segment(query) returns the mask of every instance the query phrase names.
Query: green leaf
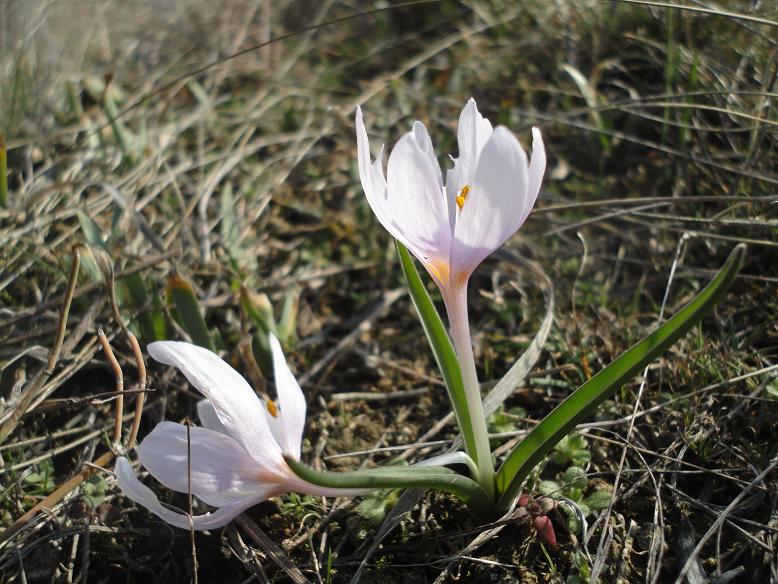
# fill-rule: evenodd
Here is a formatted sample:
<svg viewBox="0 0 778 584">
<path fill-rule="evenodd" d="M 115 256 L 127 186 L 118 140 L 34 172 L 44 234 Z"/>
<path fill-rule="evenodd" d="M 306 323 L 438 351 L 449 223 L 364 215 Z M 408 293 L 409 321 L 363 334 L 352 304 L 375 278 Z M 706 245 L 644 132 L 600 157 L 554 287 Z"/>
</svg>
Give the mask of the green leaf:
<svg viewBox="0 0 778 584">
<path fill-rule="evenodd" d="M 77 210 L 77 216 L 86 241 L 91 246 L 101 248 L 107 251 L 107 247 L 102 237 L 102 233 L 100 227 L 87 214 L 80 210 Z"/>
<path fill-rule="evenodd" d="M 216 350 L 199 306 L 198 300 L 191 285 L 180 275 L 175 274 L 168 279 L 168 290 L 183 327 L 196 344 L 214 351 Z"/>
<path fill-rule="evenodd" d="M 285 296 L 280 318 L 277 325 L 277 334 L 279 340 L 284 347 L 290 347 L 295 342 L 297 327 L 297 320 L 299 309 L 299 303 L 300 293 L 299 289 L 291 288 Z"/>
<path fill-rule="evenodd" d="M 466 452 L 477 463 L 475 436 L 469 413 L 461 371 L 454 348 L 443 323 L 415 267 L 411 256 L 406 247 L 397 240 L 396 245 L 411 298 L 419 316 L 426 336 L 431 347 L 437 364 L 443 376 L 462 436 Z"/>
<path fill-rule="evenodd" d="M 220 198 L 221 208 L 221 219 L 220 228 L 221 236 L 224 246 L 227 251 L 231 261 L 237 266 L 237 261 L 240 254 L 239 241 L 239 227 L 235 211 L 232 184 L 228 181 L 222 189 Z"/>
<path fill-rule="evenodd" d="M 286 461 L 292 471 L 300 478 L 310 483 L 323 487 L 351 489 L 414 488 L 432 489 L 450 493 L 456 496 L 471 507 L 477 513 L 485 516 L 491 512 L 493 504 L 485 491 L 473 480 L 445 467 L 399 466 L 392 466 L 341 473 L 315 470 L 290 457 L 284 456 Z"/>
<path fill-rule="evenodd" d="M 584 489 L 587 484 L 587 480 L 584 469 L 576 466 L 570 466 L 565 472 L 563 476 L 563 484 L 568 488 Z"/>
<path fill-rule="evenodd" d="M 156 336 L 154 321 L 150 307 L 150 298 L 147 292 L 145 283 L 139 272 L 128 276 L 124 279 L 124 283 L 127 289 L 129 297 L 133 306 L 137 310 L 136 319 L 140 334 L 141 340 L 146 343 L 163 339 Z M 161 318 L 161 313 L 153 315 Z"/>
<path fill-rule="evenodd" d="M 7 165 L 7 149 L 5 136 L 4 132 L 0 132 L 0 208 L 8 208 L 8 199 L 7 192 L 8 194 Z"/>
<path fill-rule="evenodd" d="M 278 337 L 276 324 L 274 319 L 272 306 L 266 294 L 251 294 L 247 288 L 242 286 L 240 290 L 241 300 L 241 306 L 245 314 L 252 320 L 259 330 L 252 338 L 252 349 L 255 360 L 263 373 L 268 375 L 272 370 L 272 355 L 268 337 L 270 332 Z"/>
<path fill-rule="evenodd" d="M 611 493 L 604 489 L 600 489 L 593 492 L 583 500 L 583 504 L 592 510 L 597 511 L 607 508 L 611 499 Z"/>
<path fill-rule="evenodd" d="M 538 483 L 537 489 L 542 495 L 551 496 L 549 497 L 559 496 L 562 494 L 563 490 L 560 484 L 554 481 L 548 480 L 543 480 Z"/>
<path fill-rule="evenodd" d="M 724 265 L 712 281 L 687 305 L 676 313 L 669 321 L 624 353 L 578 389 L 558 406 L 517 445 L 497 472 L 496 481 L 498 490 L 501 495 L 497 505 L 500 511 L 507 510 L 532 470 L 554 447 L 557 443 L 574 429 L 577 424 L 594 412 L 599 405 L 685 334 L 709 312 L 729 288 L 742 265 L 746 248 L 744 244 L 739 244 L 732 252 Z"/>
</svg>

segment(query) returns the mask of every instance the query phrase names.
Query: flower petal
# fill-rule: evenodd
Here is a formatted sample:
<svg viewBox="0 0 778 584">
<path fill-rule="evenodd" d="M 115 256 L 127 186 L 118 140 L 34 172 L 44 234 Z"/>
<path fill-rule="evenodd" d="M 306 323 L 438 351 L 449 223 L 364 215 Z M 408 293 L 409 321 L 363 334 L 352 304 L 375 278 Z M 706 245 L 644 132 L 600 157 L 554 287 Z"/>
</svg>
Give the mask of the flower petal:
<svg viewBox="0 0 778 584">
<path fill-rule="evenodd" d="M 375 215 L 385 228 L 394 235 L 388 212 L 387 189 L 387 183 L 382 169 L 383 148 L 382 144 L 378 157 L 375 162 L 371 162 L 370 146 L 362 115 L 361 107 L 357 106 L 355 119 L 357 132 L 358 162 L 358 167 L 361 183 L 367 199 Z"/>
<path fill-rule="evenodd" d="M 448 224 L 447 204 L 444 198 L 440 167 L 434 155 L 431 141 L 423 124 L 417 121 L 412 131 L 405 135 L 394 148 L 389 159 L 388 183 L 381 168 L 381 153 L 375 163 L 371 162 L 368 139 L 361 110 L 358 106 L 356 114 L 358 153 L 358 164 L 361 182 L 369 203 L 378 220 L 389 233 L 407 247 L 423 262 L 430 260 L 447 260 L 451 237 L 451 228 Z"/>
<path fill-rule="evenodd" d="M 163 421 L 143 440 L 139 447 L 140 462 L 160 482 L 169 489 L 185 493 L 189 492 L 189 477 L 191 477 L 191 492 L 209 505 L 220 506 L 236 502 L 263 492 L 269 482 L 277 482 L 279 473 L 284 473 L 284 468 L 264 468 L 233 439 L 225 434 L 204 428 L 190 427 L 188 437 L 186 425 Z M 263 449 L 263 444 L 255 444 L 254 449 Z"/>
<path fill-rule="evenodd" d="M 539 193 L 546 166 L 546 156 L 543 139 L 539 128 L 533 126 L 532 131 L 533 139 L 531 160 L 529 166 L 528 194 L 527 197 L 526 214 L 520 223 L 521 226 L 533 207 Z"/>
<path fill-rule="evenodd" d="M 412 130 L 413 135 L 420 149 L 430 161 L 430 166 L 434 167 L 438 185 L 442 188 L 442 176 L 440 166 L 434 152 L 432 141 L 424 124 L 420 121 L 415 121 Z"/>
<path fill-rule="evenodd" d="M 116 461 L 115 472 L 118 484 L 125 496 L 144 507 L 165 521 L 179 528 L 201 530 L 215 529 L 224 526 L 243 511 L 267 498 L 259 495 L 252 498 L 247 498 L 237 502 L 221 507 L 212 513 L 190 517 L 186 514 L 174 511 L 163 506 L 156 495 L 138 479 L 127 458 L 121 457 Z"/>
<path fill-rule="evenodd" d="M 203 399 L 197 402 L 196 406 L 199 420 L 202 427 L 228 435 L 230 435 L 219 419 L 215 409 L 209 400 Z"/>
<path fill-rule="evenodd" d="M 268 426 L 267 416 L 260 400 L 242 376 L 213 352 L 189 343 L 170 341 L 152 342 L 148 347 L 148 352 L 156 360 L 162 363 L 176 366 L 199 391 L 211 402 L 218 417 L 227 433 L 244 447 L 250 453 L 258 452 L 264 455 L 256 460 L 264 465 L 273 464 L 278 465 L 282 463 L 281 449 L 277 444 Z M 261 452 L 255 449 L 258 444 L 263 446 Z"/>
<path fill-rule="evenodd" d="M 448 171 L 446 184 L 447 196 L 451 206 L 455 205 L 455 199 L 463 187 L 472 184 L 481 152 L 493 133 L 491 123 L 480 114 L 477 108 L 475 100 L 470 98 L 460 114 L 457 133 L 459 151 L 454 168 Z"/>
<path fill-rule="evenodd" d="M 467 200 L 461 209 L 457 220 L 451 254 L 452 272 L 468 277 L 481 261 L 495 250 L 518 229 L 528 214 L 535 201 L 528 196 L 528 167 L 526 155 L 515 136 L 506 127 L 497 127 L 482 151 Z"/>
<path fill-rule="evenodd" d="M 448 211 L 437 161 L 422 149 L 414 132 L 409 132 L 400 139 L 391 152 L 388 163 L 388 195 L 391 214 L 390 220 L 398 234 L 391 233 L 403 243 L 423 262 L 448 258 L 451 240 L 451 231 L 448 218 Z"/>
<path fill-rule="evenodd" d="M 299 460 L 300 454 L 300 449 L 305 422 L 306 410 L 306 401 L 300 386 L 289 368 L 279 342 L 274 335 L 270 333 L 269 338 L 273 359 L 274 374 L 279 406 L 277 421 L 279 422 L 281 437 L 279 443 L 284 453 Z"/>
</svg>

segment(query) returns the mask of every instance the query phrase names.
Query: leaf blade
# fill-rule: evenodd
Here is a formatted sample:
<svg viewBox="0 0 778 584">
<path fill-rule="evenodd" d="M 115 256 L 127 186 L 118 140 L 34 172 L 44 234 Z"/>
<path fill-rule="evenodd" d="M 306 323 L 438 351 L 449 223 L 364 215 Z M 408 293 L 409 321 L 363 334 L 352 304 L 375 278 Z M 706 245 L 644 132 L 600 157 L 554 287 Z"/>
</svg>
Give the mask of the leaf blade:
<svg viewBox="0 0 778 584">
<path fill-rule="evenodd" d="M 661 354 L 702 319 L 729 288 L 742 265 L 746 248 L 744 244 L 738 244 L 712 281 L 692 300 L 663 325 L 629 349 L 604 369 L 581 386 L 558 406 L 520 442 L 508 456 L 497 473 L 496 484 L 501 495 L 497 505 L 500 510 L 507 509 L 530 472 L 542 458 L 584 418 L 594 411 L 597 406 L 649 363 Z"/>
</svg>

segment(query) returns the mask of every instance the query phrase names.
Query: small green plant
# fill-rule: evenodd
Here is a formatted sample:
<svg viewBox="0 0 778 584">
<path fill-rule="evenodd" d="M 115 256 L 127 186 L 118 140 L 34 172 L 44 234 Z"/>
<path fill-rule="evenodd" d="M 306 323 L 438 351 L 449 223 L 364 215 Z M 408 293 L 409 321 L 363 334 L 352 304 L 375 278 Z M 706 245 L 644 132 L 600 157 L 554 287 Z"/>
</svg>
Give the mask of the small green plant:
<svg viewBox="0 0 778 584">
<path fill-rule="evenodd" d="M 104 500 L 107 489 L 103 476 L 99 475 L 94 475 L 83 483 L 81 487 L 83 498 L 87 505 L 93 509 L 99 506 Z"/>
<path fill-rule="evenodd" d="M 550 458 L 551 462 L 560 466 L 574 465 L 579 466 L 584 466 L 591 460 L 591 454 L 587 447 L 587 442 L 584 436 L 580 434 L 572 434 L 563 438 L 554 448 Z"/>
<path fill-rule="evenodd" d="M 361 517 L 371 524 L 376 525 L 381 523 L 384 519 L 388 510 L 390 510 L 396 503 L 400 493 L 399 489 L 383 489 L 367 495 L 357 506 L 356 511 Z"/>
<path fill-rule="evenodd" d="M 27 494 L 33 496 L 44 496 L 51 492 L 56 486 L 53 479 L 54 475 L 54 469 L 53 464 L 50 459 L 46 459 L 35 466 L 33 471 L 26 475 L 23 480 Z"/>
<path fill-rule="evenodd" d="M 288 495 L 286 500 L 281 504 L 280 513 L 285 516 L 293 516 L 296 520 L 301 521 L 308 515 L 313 515 L 317 517 L 321 517 L 322 511 L 320 502 L 314 497 L 307 495 L 301 495 L 293 492 Z"/>
</svg>

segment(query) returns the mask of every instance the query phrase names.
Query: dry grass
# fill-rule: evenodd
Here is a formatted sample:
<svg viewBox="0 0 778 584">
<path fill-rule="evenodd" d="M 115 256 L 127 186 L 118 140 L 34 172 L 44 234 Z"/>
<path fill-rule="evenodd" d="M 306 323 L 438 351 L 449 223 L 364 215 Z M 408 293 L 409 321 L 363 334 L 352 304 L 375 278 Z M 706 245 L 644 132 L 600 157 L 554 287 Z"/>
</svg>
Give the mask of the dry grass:
<svg viewBox="0 0 778 584">
<path fill-rule="evenodd" d="M 750 19 L 618 2 L 431 2 L 392 9 L 292 33 L 355 14 L 357 3 L 241 1 L 232 4 L 162 1 L 52 3 L 1 1 L 2 125 L 9 142 L 10 207 L 0 212 L 0 527 L 6 527 L 111 446 L 115 381 L 95 334 L 106 329 L 131 391 L 137 385 L 136 363 L 116 315 L 148 343 L 141 320 L 156 313 L 172 338 L 187 335 L 164 300 L 170 276 L 177 273 L 191 281 L 210 330 L 237 367 L 252 372 L 238 351 L 254 326 L 240 309 L 239 288 L 266 293 L 279 311 L 289 289 L 300 290 L 296 343 L 289 357 L 308 397 L 310 425 L 303 457 L 336 469 L 436 454 L 453 440 L 441 383 L 402 284 L 392 246 L 366 206 L 356 174 L 353 107 L 362 103 L 372 136 L 391 143 L 419 116 L 426 122 L 440 152 L 455 151 L 453 125 L 464 100 L 473 94 L 487 116 L 514 129 L 526 144 L 530 125 L 541 125 L 551 160 L 538 207 L 509 247 L 526 261 L 518 270 L 494 258 L 480 268 L 472 284 L 472 318 L 482 379 L 499 379 L 533 339 L 546 313 L 548 286 L 532 264 L 553 282 L 555 322 L 532 373 L 510 399 L 495 430 L 508 442 L 692 295 L 716 269 L 736 241 L 750 242 L 747 263 L 731 294 L 704 323 L 603 407 L 597 418 L 579 429 L 588 444 L 587 493 L 599 488 L 616 493 L 610 508 L 590 515 L 587 538 L 568 532 L 562 512 L 553 514 L 560 546 L 545 552 L 521 520 L 479 527 L 447 496 L 427 493 L 389 532 L 354 511 L 354 502 L 287 497 L 257 506 L 220 533 L 196 535 L 199 581 L 374 581 L 575 582 L 576 557 L 607 582 L 717 581 L 766 582 L 778 578 L 777 442 L 775 361 L 778 337 L 775 101 L 778 49 L 770 4 L 727 3 L 726 9 Z M 191 539 L 127 502 L 116 489 L 108 466 L 0 544 L 0 582 L 185 582 L 193 579 Z M 197 396 L 174 372 L 151 364 L 141 438 L 160 420 L 193 417 Z M 60 355 L 49 368 L 76 244 L 82 260 Z M 138 273 L 148 299 L 140 303 L 125 288 Z M 282 35 L 290 36 L 231 60 L 226 56 Z M 103 278 L 110 266 L 116 279 L 116 311 Z M 539 478 L 557 479 L 567 465 L 548 463 Z M 156 489 L 172 503 L 186 507 L 186 499 Z"/>
</svg>

